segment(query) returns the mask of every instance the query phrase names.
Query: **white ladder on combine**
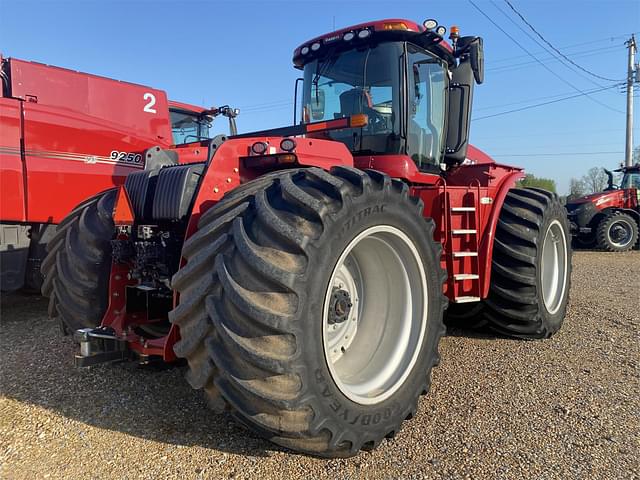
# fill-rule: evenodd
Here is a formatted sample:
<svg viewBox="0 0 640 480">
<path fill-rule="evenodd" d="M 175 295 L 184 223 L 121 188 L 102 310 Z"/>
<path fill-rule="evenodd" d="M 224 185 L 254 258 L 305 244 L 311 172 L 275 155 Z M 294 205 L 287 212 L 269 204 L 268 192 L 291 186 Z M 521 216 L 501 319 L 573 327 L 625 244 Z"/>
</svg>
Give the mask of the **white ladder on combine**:
<svg viewBox="0 0 640 480">
<path fill-rule="evenodd" d="M 473 206 L 452 206 L 449 195 L 446 202 L 448 209 L 446 213 L 449 227 L 447 232 L 450 258 L 448 269 L 450 273 L 450 285 L 453 290 L 453 303 L 467 303 L 480 301 L 479 250 L 479 199 L 480 191 L 476 192 L 469 188 L 466 193 L 472 196 Z M 457 283 L 472 281 L 471 291 L 464 295 L 458 295 Z M 454 216 L 460 216 L 463 221 L 458 222 L 465 228 L 452 228 Z M 466 237 L 467 242 L 461 239 L 457 243 L 466 247 L 454 250 L 454 241 L 456 237 Z M 456 259 L 460 259 L 464 272 L 456 273 L 454 267 Z M 467 262 L 464 257 L 470 257 L 471 261 Z"/>
</svg>

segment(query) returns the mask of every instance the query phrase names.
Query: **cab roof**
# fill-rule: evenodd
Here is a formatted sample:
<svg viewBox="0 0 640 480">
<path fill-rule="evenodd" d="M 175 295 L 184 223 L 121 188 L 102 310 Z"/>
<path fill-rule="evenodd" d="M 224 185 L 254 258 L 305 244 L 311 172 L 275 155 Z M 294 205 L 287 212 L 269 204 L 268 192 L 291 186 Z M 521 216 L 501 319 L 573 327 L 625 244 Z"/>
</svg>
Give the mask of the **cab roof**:
<svg viewBox="0 0 640 480">
<path fill-rule="evenodd" d="M 361 31 L 368 29 L 371 33 L 363 43 L 383 38 L 389 40 L 404 40 L 420 38 L 427 40 L 425 47 L 435 47 L 436 53 L 443 57 L 450 57 L 453 51 L 452 47 L 448 42 L 432 32 L 427 33 L 422 25 L 407 19 L 392 18 L 362 23 L 350 26 L 315 37 L 305 42 L 294 50 L 293 59 L 294 65 L 299 68 L 318 55 L 302 55 L 302 50 L 305 46 L 310 48 L 315 43 L 320 43 L 321 47 L 319 50 L 320 54 L 323 46 L 336 45 L 343 40 L 345 34 L 351 32 L 356 34 L 355 42 L 362 42 L 356 35 Z"/>
</svg>

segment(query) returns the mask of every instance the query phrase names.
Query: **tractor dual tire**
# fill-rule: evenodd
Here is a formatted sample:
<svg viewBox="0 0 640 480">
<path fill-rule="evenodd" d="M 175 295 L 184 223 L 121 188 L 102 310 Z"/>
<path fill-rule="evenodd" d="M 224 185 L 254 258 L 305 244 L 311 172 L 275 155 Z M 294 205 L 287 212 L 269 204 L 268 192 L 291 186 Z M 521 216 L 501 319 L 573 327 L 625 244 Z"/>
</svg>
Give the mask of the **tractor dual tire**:
<svg viewBox="0 0 640 480">
<path fill-rule="evenodd" d="M 564 208 L 555 194 L 538 188 L 513 188 L 507 193 L 499 218 L 494 242 L 490 291 L 485 303 L 484 314 L 490 329 L 500 334 L 527 339 L 548 338 L 560 329 L 566 313 L 571 280 L 571 241 L 569 225 Z"/>
<path fill-rule="evenodd" d="M 249 182 L 226 196 L 200 218 L 198 229 L 185 243 L 182 252 L 188 263 L 173 276 L 173 288 L 180 293 L 180 303 L 168 316 L 180 329 L 181 340 L 173 347 L 176 354 L 190 363 L 187 379 L 193 388 L 204 389 L 211 406 L 220 409 L 228 408 L 237 419 L 258 434 L 286 448 L 324 457 L 350 456 L 362 449 L 371 449 L 398 431 L 403 421 L 415 415 L 418 398 L 429 390 L 431 369 L 439 362 L 438 343 L 445 330 L 442 320 L 446 299 L 441 292 L 446 275 L 440 266 L 441 245 L 433 240 L 434 221 L 422 217 L 423 202 L 409 196 L 407 185 L 376 172 L 336 166 L 329 172 L 316 168 L 289 170 Z M 390 302 L 385 319 L 396 317 L 387 313 L 405 302 L 417 307 L 406 317 L 413 329 L 417 318 L 421 329 L 383 336 L 381 332 L 392 332 L 375 323 L 366 324 L 366 314 L 354 321 L 358 312 L 385 312 L 384 308 L 366 309 L 366 302 L 384 299 L 384 292 L 363 297 L 359 308 L 357 295 L 349 297 L 349 287 L 334 282 L 342 273 L 344 255 L 350 252 L 362 253 L 365 244 L 379 255 L 359 257 L 355 263 L 383 275 L 368 278 L 360 284 L 363 292 L 383 279 L 392 279 L 394 268 L 383 253 L 385 243 L 399 247 L 395 267 L 406 268 L 408 278 L 421 278 L 420 288 L 404 289 L 403 301 Z M 392 371 L 402 373 L 394 379 L 393 388 L 358 392 L 340 372 L 340 355 L 354 354 L 355 363 L 365 360 L 356 349 L 364 346 L 355 333 L 351 346 L 342 347 L 336 362 L 327 342 L 330 317 L 342 328 L 358 325 L 360 334 L 378 336 L 369 343 L 380 346 L 358 371 L 366 378 L 369 363 L 374 364 L 383 345 L 392 345 L 396 338 L 411 338 L 411 360 Z M 369 231 L 386 237 L 367 237 Z"/>
<path fill-rule="evenodd" d="M 48 315 L 52 319 L 57 319 L 60 323 L 63 333 L 70 334 L 79 329 L 99 326 L 108 306 L 109 286 L 109 278 L 111 266 L 111 241 L 115 236 L 115 228 L 112 218 L 117 189 L 110 189 L 88 199 L 75 208 L 57 227 L 54 235 L 47 245 L 47 255 L 41 264 L 41 272 L 44 278 L 42 294 L 49 299 Z"/>
<path fill-rule="evenodd" d="M 463 330 L 480 332 L 486 330 L 487 324 L 487 320 L 483 314 L 484 310 L 484 305 L 482 301 L 470 303 L 449 303 L 444 318 L 444 322 L 447 328 L 451 328 Z"/>
<path fill-rule="evenodd" d="M 613 212 L 605 217 L 597 224 L 596 235 L 597 246 L 601 249 L 610 252 L 623 252 L 631 250 L 638 242 L 639 237 L 638 232 L 638 224 L 635 219 L 628 214 L 623 212 Z"/>
</svg>

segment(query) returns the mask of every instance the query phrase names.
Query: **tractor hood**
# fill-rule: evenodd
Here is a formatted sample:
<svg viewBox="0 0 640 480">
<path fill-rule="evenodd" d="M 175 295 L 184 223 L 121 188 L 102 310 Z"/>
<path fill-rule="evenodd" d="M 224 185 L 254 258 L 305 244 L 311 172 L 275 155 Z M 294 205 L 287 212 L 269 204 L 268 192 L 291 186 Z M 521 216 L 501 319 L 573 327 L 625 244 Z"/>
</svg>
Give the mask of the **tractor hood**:
<svg viewBox="0 0 640 480">
<path fill-rule="evenodd" d="M 615 201 L 623 195 L 623 191 L 619 190 L 612 190 L 614 191 L 603 192 L 599 192 L 574 199 L 569 202 L 567 202 L 567 206 L 576 205 L 587 203 L 594 203 L 596 207 L 600 207 L 602 204 L 602 208 Z"/>
</svg>

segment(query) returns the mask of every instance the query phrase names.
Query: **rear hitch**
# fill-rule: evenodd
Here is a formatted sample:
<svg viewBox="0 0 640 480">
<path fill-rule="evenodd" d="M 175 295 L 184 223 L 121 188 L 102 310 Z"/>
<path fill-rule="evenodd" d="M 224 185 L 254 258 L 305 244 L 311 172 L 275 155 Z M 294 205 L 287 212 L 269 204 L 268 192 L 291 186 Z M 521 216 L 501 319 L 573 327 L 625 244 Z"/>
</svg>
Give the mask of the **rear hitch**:
<svg viewBox="0 0 640 480">
<path fill-rule="evenodd" d="M 75 356 L 74 362 L 76 367 L 86 367 L 102 363 L 121 361 L 127 360 L 131 358 L 131 353 L 127 346 L 127 342 L 118 338 L 112 328 L 106 327 L 100 327 L 96 328 L 85 328 L 74 331 L 74 340 L 80 344 L 80 354 Z"/>
</svg>

